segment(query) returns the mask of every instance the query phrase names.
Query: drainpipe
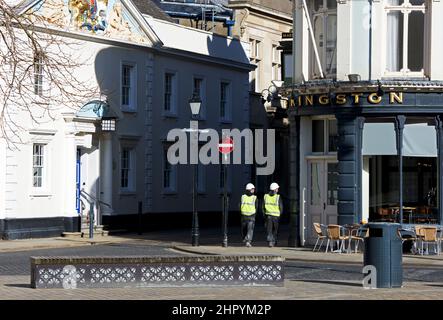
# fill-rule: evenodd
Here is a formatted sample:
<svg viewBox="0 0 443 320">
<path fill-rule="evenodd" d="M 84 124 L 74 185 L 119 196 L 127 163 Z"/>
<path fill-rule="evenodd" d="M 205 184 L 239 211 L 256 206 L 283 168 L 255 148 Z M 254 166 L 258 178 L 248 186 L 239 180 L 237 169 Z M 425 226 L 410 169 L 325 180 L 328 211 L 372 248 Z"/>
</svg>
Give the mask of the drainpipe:
<svg viewBox="0 0 443 320">
<path fill-rule="evenodd" d="M 368 0 L 369 4 L 369 79 L 367 80 L 371 81 L 372 79 L 372 18 L 373 4 L 373 0 Z"/>
<path fill-rule="evenodd" d="M 235 20 L 231 20 L 227 19 L 226 18 L 225 25 L 227 28 L 227 36 L 231 37 L 232 35 L 232 29 L 235 24 Z"/>
</svg>

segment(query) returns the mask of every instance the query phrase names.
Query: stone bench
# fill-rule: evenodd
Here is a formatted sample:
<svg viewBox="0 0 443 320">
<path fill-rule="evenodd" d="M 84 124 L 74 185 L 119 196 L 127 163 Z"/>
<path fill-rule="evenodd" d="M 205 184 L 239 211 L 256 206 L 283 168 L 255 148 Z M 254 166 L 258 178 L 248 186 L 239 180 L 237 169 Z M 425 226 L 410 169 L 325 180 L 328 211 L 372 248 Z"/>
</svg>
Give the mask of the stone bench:
<svg viewBox="0 0 443 320">
<path fill-rule="evenodd" d="M 203 256 L 155 256 L 145 257 L 141 256 L 123 257 L 31 257 L 31 288 L 84 288 L 139 287 L 192 286 L 230 286 L 234 285 L 283 286 L 284 278 L 284 257 L 273 255 L 249 255 L 236 256 L 207 255 Z"/>
</svg>

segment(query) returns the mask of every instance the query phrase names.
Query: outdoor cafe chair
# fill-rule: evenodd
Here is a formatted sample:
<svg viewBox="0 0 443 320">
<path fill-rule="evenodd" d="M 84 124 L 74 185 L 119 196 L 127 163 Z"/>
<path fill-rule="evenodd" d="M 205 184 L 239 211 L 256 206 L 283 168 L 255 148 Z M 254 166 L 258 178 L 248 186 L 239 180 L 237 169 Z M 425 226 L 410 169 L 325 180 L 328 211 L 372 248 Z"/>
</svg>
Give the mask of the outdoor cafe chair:
<svg viewBox="0 0 443 320">
<path fill-rule="evenodd" d="M 412 253 L 414 254 L 418 251 L 417 242 L 422 238 L 416 235 L 419 234 L 420 234 L 421 231 L 418 229 L 418 231 L 414 229 L 415 230 L 409 229 L 400 229 L 397 231 L 402 243 L 402 248 L 405 241 L 412 241 L 413 245 L 412 249 Z M 402 232 L 402 231 L 406 231 L 407 232 Z"/>
<path fill-rule="evenodd" d="M 443 235 L 443 228 L 440 227 L 437 232 L 437 237 L 438 245 L 439 251 L 438 249 L 439 255 L 442 251 Z"/>
<path fill-rule="evenodd" d="M 422 229 L 423 226 L 421 225 L 416 225 L 414 226 L 415 234 L 415 247 L 416 247 L 419 252 L 420 250 L 420 244 L 423 238 Z"/>
<path fill-rule="evenodd" d="M 314 247 L 313 251 L 315 251 L 320 240 L 321 240 L 320 244 L 317 251 L 320 251 L 321 248 L 325 239 L 327 238 L 327 234 L 325 234 L 321 227 L 322 226 L 318 223 L 313 223 L 314 229 L 317 235 L 317 240 Z"/>
<path fill-rule="evenodd" d="M 421 255 L 425 254 L 424 253 L 424 245 L 425 243 L 427 247 L 427 251 L 429 254 L 429 244 L 433 244 L 434 246 L 434 252 L 438 254 L 439 254 L 440 250 L 439 249 L 439 243 L 437 237 L 437 228 L 435 227 L 421 227 L 421 233 L 422 237 L 420 243 L 421 241 Z"/>
<path fill-rule="evenodd" d="M 365 228 L 361 227 L 362 228 L 352 230 L 350 237 L 349 251 L 350 249 L 351 251 L 351 241 L 354 240 L 355 242 L 355 252 L 356 254 L 360 243 L 362 243 L 364 242 L 364 238 L 367 238 L 369 235 L 369 228 Z"/>
<path fill-rule="evenodd" d="M 328 239 L 326 248 L 326 252 L 328 252 L 328 248 L 330 248 L 332 253 L 333 252 L 334 242 L 336 242 L 338 247 L 337 251 L 341 253 L 345 248 L 345 240 L 349 240 L 350 236 L 344 235 L 343 236 L 345 228 L 339 225 L 334 225 L 332 224 L 327 226 L 328 234 Z"/>
</svg>

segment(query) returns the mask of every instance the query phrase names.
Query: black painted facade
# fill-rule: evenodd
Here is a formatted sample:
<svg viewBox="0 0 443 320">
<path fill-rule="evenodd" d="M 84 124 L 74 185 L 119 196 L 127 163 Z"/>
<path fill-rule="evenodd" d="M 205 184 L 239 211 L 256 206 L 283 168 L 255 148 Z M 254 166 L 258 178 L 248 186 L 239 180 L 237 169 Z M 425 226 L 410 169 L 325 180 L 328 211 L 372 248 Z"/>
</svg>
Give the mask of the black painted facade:
<svg viewBox="0 0 443 320">
<path fill-rule="evenodd" d="M 296 193 L 292 198 L 291 213 L 293 218 L 299 223 L 301 208 L 299 196 L 300 182 L 299 170 L 302 159 L 298 159 L 300 152 L 299 140 L 304 138 L 300 135 L 300 119 L 305 116 L 334 115 L 337 120 L 338 132 L 338 148 L 337 155 L 339 176 L 338 185 L 338 223 L 342 225 L 361 221 L 362 203 L 362 169 L 363 161 L 362 152 L 363 128 L 365 122 L 380 118 L 394 123 L 395 129 L 400 172 L 399 192 L 400 220 L 403 215 L 402 167 L 403 139 L 403 131 L 405 123 L 412 117 L 416 118 L 420 117 L 432 120 L 435 124 L 438 153 L 438 203 L 440 224 L 443 220 L 443 192 L 442 188 L 443 174 L 443 82 L 433 82 L 429 81 L 409 82 L 390 81 L 380 82 L 356 82 L 311 81 L 301 85 L 286 89 L 289 107 L 288 111 L 291 124 L 291 144 L 297 146 L 294 150 L 292 166 L 297 166 L 291 170 L 295 174 L 291 180 L 291 192 Z M 355 94 L 359 96 L 356 103 Z M 394 92 L 396 97 L 391 98 Z"/>
<path fill-rule="evenodd" d="M 51 237 L 59 237 L 64 232 L 76 232 L 80 231 L 80 217 L 57 217 L 53 218 L 40 218 L 18 219 L 0 219 L 0 239 L 9 240 Z"/>
</svg>

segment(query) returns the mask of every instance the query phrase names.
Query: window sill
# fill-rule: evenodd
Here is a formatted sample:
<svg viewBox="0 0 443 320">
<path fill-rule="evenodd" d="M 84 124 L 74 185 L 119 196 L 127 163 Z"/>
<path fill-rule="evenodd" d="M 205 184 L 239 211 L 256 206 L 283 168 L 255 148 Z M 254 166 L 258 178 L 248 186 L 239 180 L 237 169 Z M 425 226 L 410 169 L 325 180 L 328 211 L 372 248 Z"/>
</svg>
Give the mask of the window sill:
<svg viewBox="0 0 443 320">
<path fill-rule="evenodd" d="M 178 195 L 177 191 L 169 190 L 163 190 L 162 193 L 162 195 L 167 196 L 174 196 Z"/>
<path fill-rule="evenodd" d="M 52 197 L 52 193 L 45 191 L 41 192 L 33 192 L 29 194 L 29 197 L 32 198 L 48 198 Z"/>
<path fill-rule="evenodd" d="M 197 194 L 199 196 L 207 196 L 207 191 L 198 191 Z M 189 193 L 192 197 L 192 188 Z"/>
<path fill-rule="evenodd" d="M 407 73 L 395 72 L 386 72 L 381 78 L 381 79 L 386 81 L 405 80 L 416 80 L 418 81 L 429 80 L 429 77 L 425 76 L 423 72 L 411 72 Z"/>
<path fill-rule="evenodd" d="M 133 108 L 125 106 L 121 106 L 121 111 L 125 113 L 133 113 L 131 114 L 137 113 L 137 109 L 135 108 Z"/>
<path fill-rule="evenodd" d="M 163 116 L 163 118 L 177 119 L 178 118 L 178 114 L 174 113 L 170 113 L 164 112 L 162 116 Z"/>
<path fill-rule="evenodd" d="M 135 190 L 120 190 L 119 195 L 122 196 L 135 196 L 137 194 Z"/>
</svg>

